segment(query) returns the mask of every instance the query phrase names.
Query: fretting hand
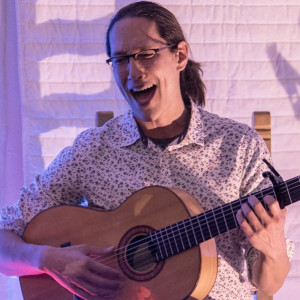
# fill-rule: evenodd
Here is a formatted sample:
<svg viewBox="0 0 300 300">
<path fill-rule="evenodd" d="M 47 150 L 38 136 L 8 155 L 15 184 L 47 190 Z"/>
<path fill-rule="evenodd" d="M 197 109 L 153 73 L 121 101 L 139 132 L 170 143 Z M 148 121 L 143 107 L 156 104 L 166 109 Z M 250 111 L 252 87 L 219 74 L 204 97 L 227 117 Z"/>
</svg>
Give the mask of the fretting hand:
<svg viewBox="0 0 300 300">
<path fill-rule="evenodd" d="M 264 202 L 268 207 L 268 212 L 254 195 L 248 198 L 248 203 L 243 204 L 237 215 L 237 219 L 240 226 L 251 244 L 265 255 L 269 257 L 273 257 L 282 253 L 286 253 L 285 239 L 284 228 L 286 216 L 286 209 L 280 209 L 279 204 L 276 199 L 269 195 L 264 198 Z"/>
</svg>

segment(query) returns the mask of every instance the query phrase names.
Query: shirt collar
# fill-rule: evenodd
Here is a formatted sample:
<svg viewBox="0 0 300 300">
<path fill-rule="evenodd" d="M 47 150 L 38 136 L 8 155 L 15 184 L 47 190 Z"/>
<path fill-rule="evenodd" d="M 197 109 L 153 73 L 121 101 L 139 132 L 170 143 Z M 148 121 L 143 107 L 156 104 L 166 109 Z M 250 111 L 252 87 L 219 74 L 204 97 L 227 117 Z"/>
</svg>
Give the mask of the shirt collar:
<svg viewBox="0 0 300 300">
<path fill-rule="evenodd" d="M 202 111 L 203 110 L 192 101 L 190 101 L 191 103 L 191 116 L 189 125 L 187 133 L 184 139 L 181 144 L 183 145 L 193 143 L 201 145 L 204 145 L 204 139 L 205 137 L 203 120 Z"/>
<path fill-rule="evenodd" d="M 183 140 L 177 145 L 173 145 L 172 147 L 180 147 L 189 144 L 193 143 L 201 145 L 204 145 L 204 138 L 205 138 L 203 122 L 202 117 L 202 109 L 198 106 L 191 100 L 191 116 L 190 121 L 187 132 Z M 124 114 L 120 122 L 121 136 L 121 146 L 126 147 L 132 145 L 141 139 L 142 143 L 147 147 L 148 143 L 148 138 L 141 134 L 135 119 L 131 110 L 130 110 Z"/>
<path fill-rule="evenodd" d="M 138 127 L 131 110 L 128 110 L 122 117 L 120 122 L 121 136 L 121 147 L 126 147 L 132 145 L 138 141 L 141 138 Z"/>
</svg>

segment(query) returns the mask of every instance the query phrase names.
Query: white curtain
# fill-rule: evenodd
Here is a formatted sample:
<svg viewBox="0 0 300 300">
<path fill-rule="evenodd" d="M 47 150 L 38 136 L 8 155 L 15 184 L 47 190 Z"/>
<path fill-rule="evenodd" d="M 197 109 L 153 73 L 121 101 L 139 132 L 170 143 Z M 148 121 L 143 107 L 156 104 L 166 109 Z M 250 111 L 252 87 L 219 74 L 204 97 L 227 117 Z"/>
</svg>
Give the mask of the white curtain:
<svg viewBox="0 0 300 300">
<path fill-rule="evenodd" d="M 21 112 L 22 108 L 20 100 L 20 90 L 18 70 L 18 57 L 16 16 L 15 5 L 14 1 L 9 1 L 5 0 L 0 2 L 0 66 L 0 167 L 0 198 L 1 204 L 13 202 L 17 197 L 18 193 L 17 186 L 23 184 L 22 155 L 22 128 L 21 123 L 22 119 Z"/>
<path fill-rule="evenodd" d="M 20 91 L 18 67 L 18 41 L 15 2 L 8 0 L 0 1 L 0 205 L 2 206 L 10 204 L 17 199 L 20 187 L 23 183 L 23 165 L 22 158 L 23 154 L 22 147 L 22 113 L 21 115 L 22 107 L 20 97 Z M 0 299 L 20 299 L 21 297 L 17 278 L 7 278 L 1 275 L 0 278 Z"/>
<path fill-rule="evenodd" d="M 12 203 L 17 197 L 19 188 L 23 182 L 28 183 L 47 166 L 62 148 L 70 144 L 78 133 L 88 127 L 94 126 L 94 113 L 99 110 L 113 110 L 116 116 L 125 111 L 127 106 L 114 83 L 110 69 L 105 63 L 105 32 L 112 14 L 120 7 L 135 1 L 125 0 L 67 0 L 0 0 L 0 207 Z M 251 125 L 252 111 L 270 111 L 272 118 L 272 155 L 275 166 L 286 179 L 300 174 L 300 0 L 209 1 L 167 0 L 160 2 L 172 11 L 178 18 L 190 43 L 193 59 L 203 62 L 204 78 L 207 88 L 207 110 Z M 290 274 L 284 286 L 274 298 L 296 300 L 300 292 L 299 282 L 300 276 L 300 223 L 298 219 L 300 206 L 296 204 L 289 207 L 287 234 L 296 241 L 297 247 Z M 20 300 L 20 295 L 14 279 L 9 280 L 2 276 L 0 280 L 0 299 Z"/>
</svg>

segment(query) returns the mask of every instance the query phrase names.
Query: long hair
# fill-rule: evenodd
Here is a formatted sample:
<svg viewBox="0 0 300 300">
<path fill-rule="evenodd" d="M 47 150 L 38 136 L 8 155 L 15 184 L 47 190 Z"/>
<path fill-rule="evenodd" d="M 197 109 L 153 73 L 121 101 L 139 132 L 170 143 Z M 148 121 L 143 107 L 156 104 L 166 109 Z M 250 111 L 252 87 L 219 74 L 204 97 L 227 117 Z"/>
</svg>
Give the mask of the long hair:
<svg viewBox="0 0 300 300">
<path fill-rule="evenodd" d="M 116 22 L 124 18 L 143 17 L 155 22 L 159 33 L 162 38 L 166 40 L 168 44 L 177 45 L 170 51 L 176 51 L 177 46 L 180 41 L 186 41 L 183 31 L 176 18 L 170 11 L 158 4 L 148 1 L 140 1 L 128 5 L 120 9 L 112 19 L 108 27 L 106 35 L 106 51 L 108 56 L 111 57 L 111 47 L 109 38 L 110 32 Z M 203 73 L 201 68 L 201 64 L 190 59 L 189 59 L 186 67 L 180 74 L 180 87 L 182 96 L 186 104 L 187 104 L 190 99 L 202 107 L 205 105 L 205 86 L 201 78 Z"/>
</svg>

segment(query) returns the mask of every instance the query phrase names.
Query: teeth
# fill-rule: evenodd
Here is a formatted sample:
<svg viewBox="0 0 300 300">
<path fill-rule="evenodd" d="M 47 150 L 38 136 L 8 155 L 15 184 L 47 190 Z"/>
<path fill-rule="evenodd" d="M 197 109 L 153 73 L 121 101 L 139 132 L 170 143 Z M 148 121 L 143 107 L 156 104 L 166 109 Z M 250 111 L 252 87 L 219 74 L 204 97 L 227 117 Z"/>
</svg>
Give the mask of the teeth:
<svg viewBox="0 0 300 300">
<path fill-rule="evenodd" d="M 150 85 L 139 89 L 137 88 L 136 88 L 131 89 L 135 92 L 141 92 L 153 87 L 155 85 Z"/>
</svg>

